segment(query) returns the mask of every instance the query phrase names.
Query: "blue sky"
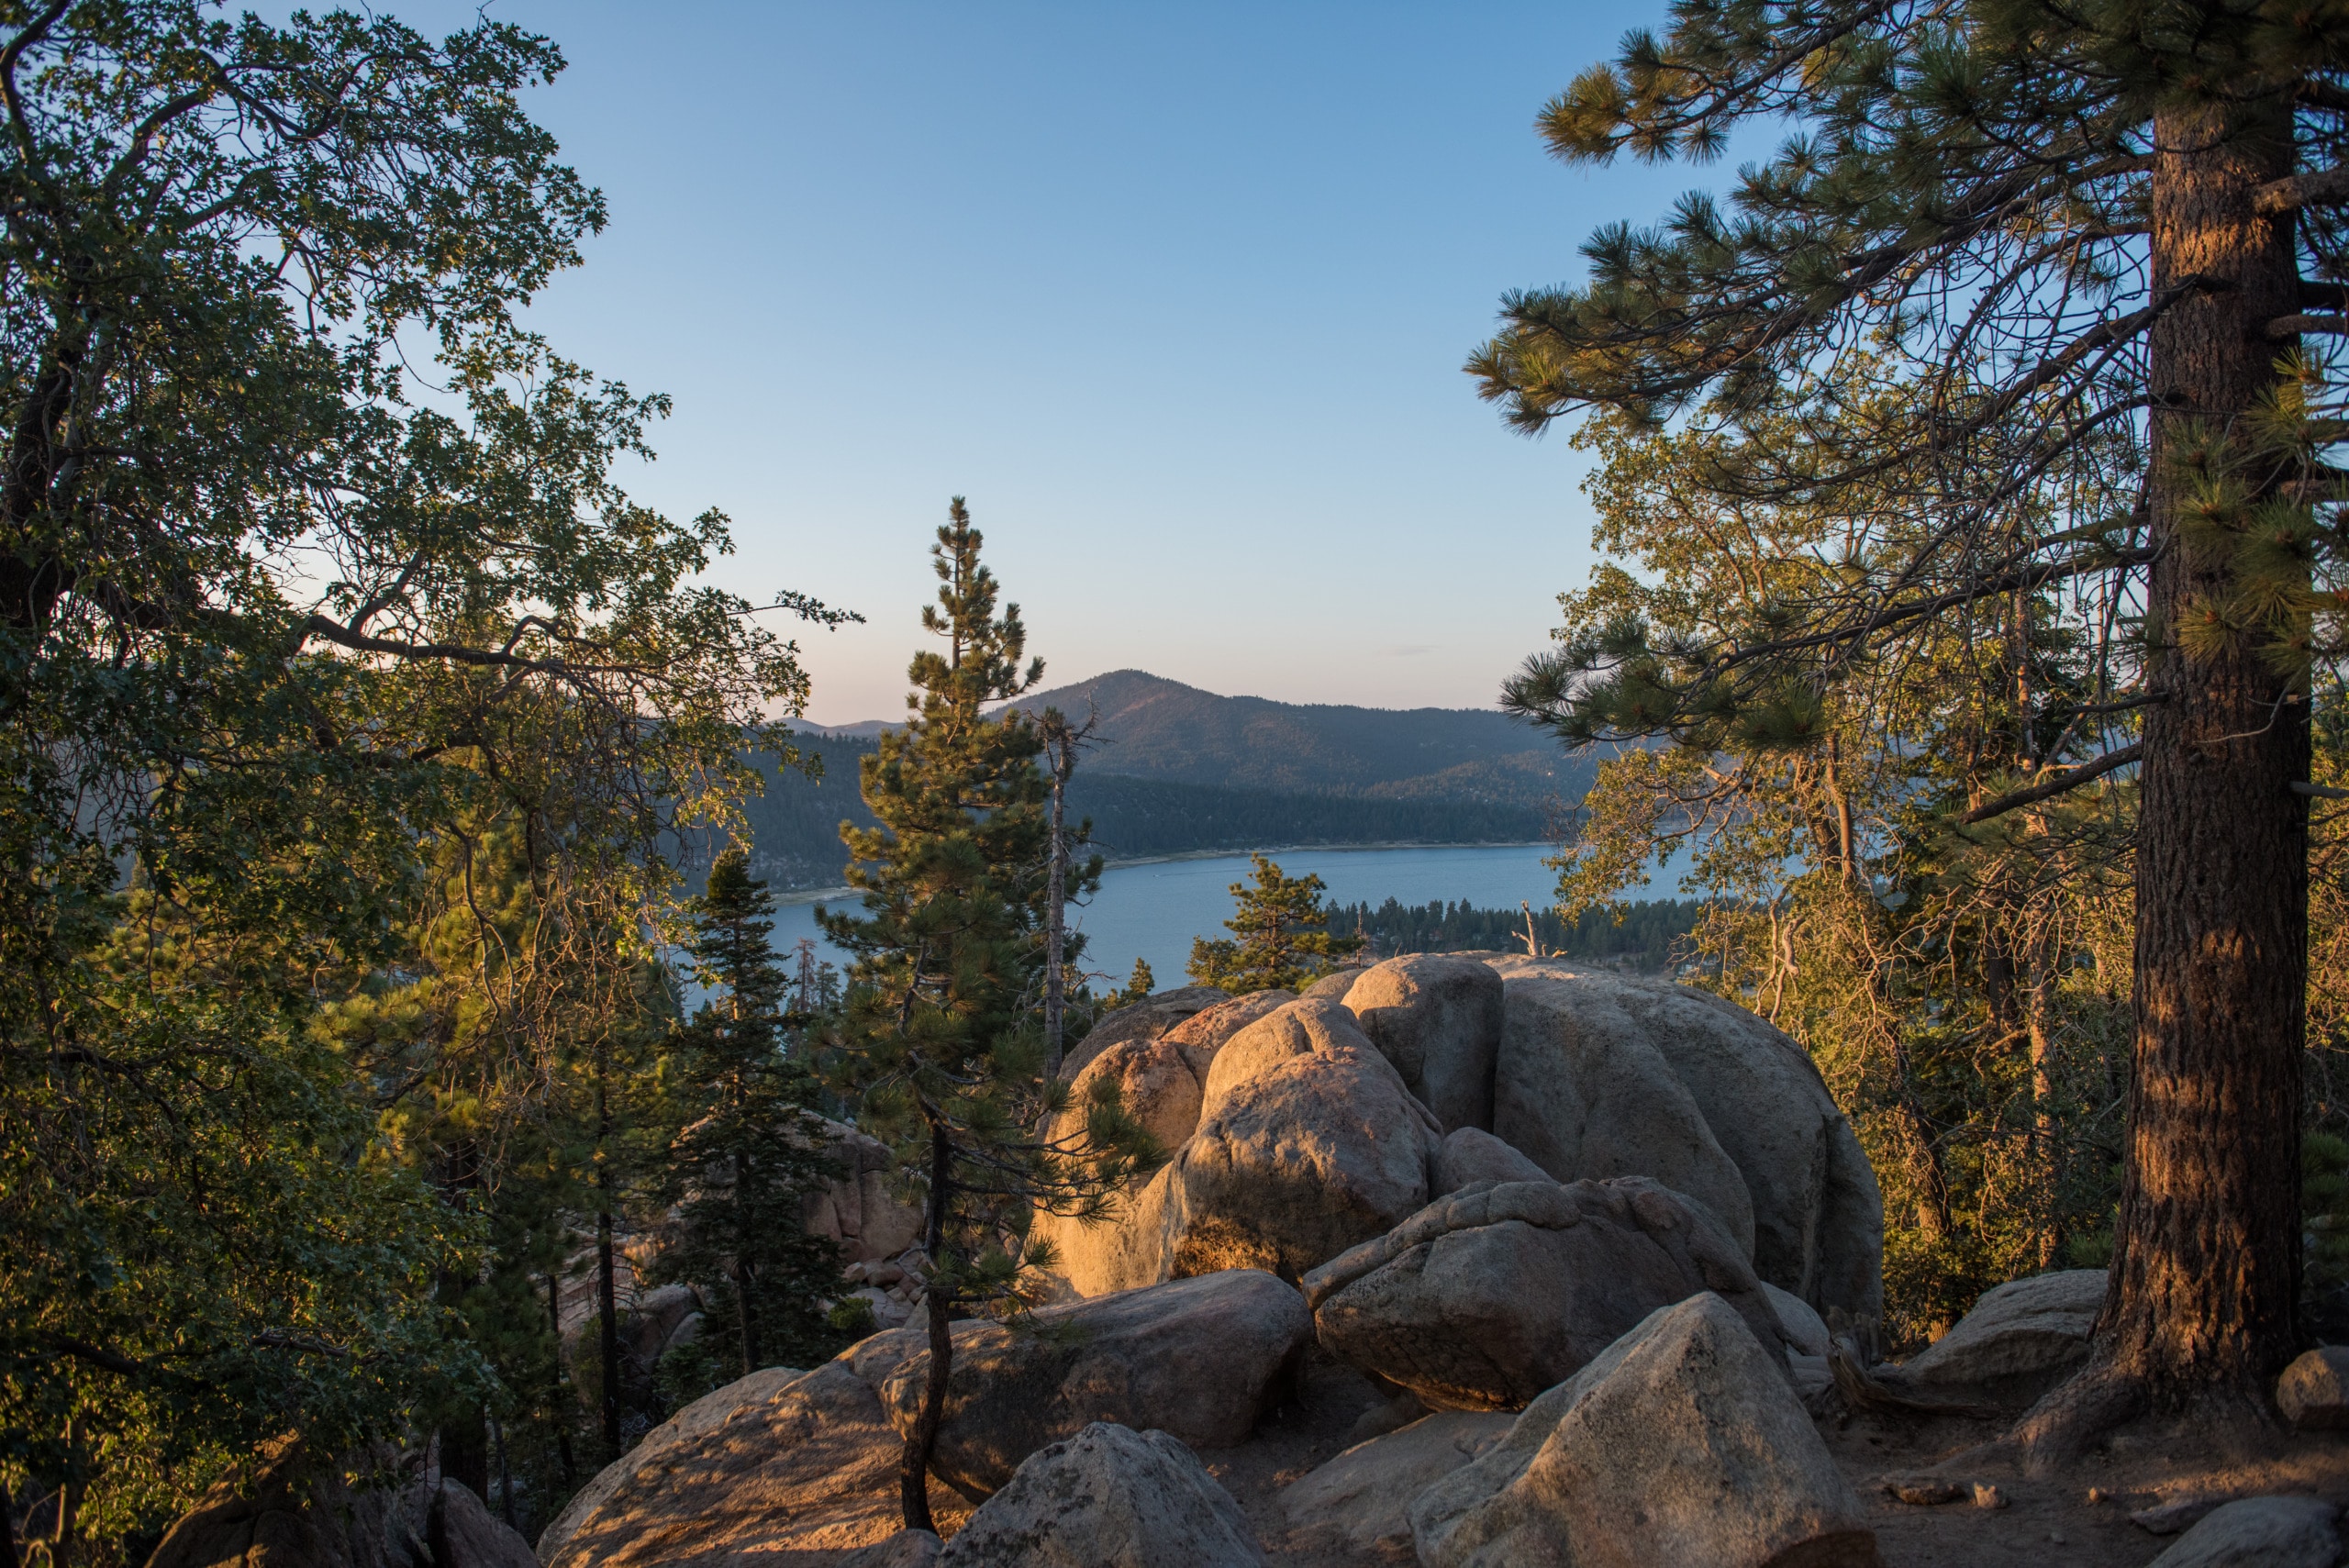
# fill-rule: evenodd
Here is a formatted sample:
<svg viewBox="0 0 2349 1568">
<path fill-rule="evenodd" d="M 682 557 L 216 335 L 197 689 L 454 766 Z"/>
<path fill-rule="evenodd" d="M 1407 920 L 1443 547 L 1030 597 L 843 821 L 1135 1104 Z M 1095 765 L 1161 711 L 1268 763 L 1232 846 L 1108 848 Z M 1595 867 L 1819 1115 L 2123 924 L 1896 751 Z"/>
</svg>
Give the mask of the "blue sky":
<svg viewBox="0 0 2349 1568">
<path fill-rule="evenodd" d="M 951 494 L 965 494 L 1053 684 L 1134 666 L 1219 692 L 1386 706 L 1490 705 L 1501 677 L 1541 641 L 1590 560 L 1581 461 L 1558 436 L 1536 443 L 1507 433 L 1457 369 L 1508 289 L 1578 276 L 1580 239 L 1606 220 L 1653 221 L 1680 191 L 1722 172 L 1635 164 L 1570 170 L 1545 158 L 1530 126 L 1542 101 L 1661 6 L 1372 5 L 696 4 L 662 6 L 500 0 L 491 14 L 555 36 L 572 69 L 531 106 L 611 205 L 612 226 L 532 312 L 560 350 L 635 387 L 674 395 L 657 464 L 629 478 L 640 498 L 682 515 L 717 505 L 733 517 L 739 550 L 718 578 L 753 595 L 788 585 L 866 614 L 868 626 L 805 636 L 818 721 L 896 717 L 929 579 L 925 549 Z M 472 7 L 390 4 L 426 28 L 460 25 Z"/>
</svg>

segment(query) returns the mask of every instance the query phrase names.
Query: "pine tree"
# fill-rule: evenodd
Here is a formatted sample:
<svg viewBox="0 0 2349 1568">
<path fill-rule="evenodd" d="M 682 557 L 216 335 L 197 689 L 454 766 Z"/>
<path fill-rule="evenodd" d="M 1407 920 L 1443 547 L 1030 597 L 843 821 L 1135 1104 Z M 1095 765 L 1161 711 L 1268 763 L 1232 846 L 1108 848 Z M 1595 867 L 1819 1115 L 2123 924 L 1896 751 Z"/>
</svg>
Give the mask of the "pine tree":
<svg viewBox="0 0 2349 1568">
<path fill-rule="evenodd" d="M 1275 988 L 1301 989 L 1359 949 L 1361 938 L 1336 934 L 1328 929 L 1330 913 L 1320 899 L 1326 884 L 1315 874 L 1288 879 L 1275 862 L 1260 853 L 1253 856 L 1254 884 L 1235 883 L 1230 886 L 1238 908 L 1225 924 L 1238 939 L 1195 939 L 1187 973 L 1194 983 L 1240 993 Z"/>
<path fill-rule="evenodd" d="M 693 904 L 691 952 L 702 982 L 723 993 L 701 1007 L 677 1035 L 674 1061 L 693 1114 L 669 1143 L 662 1185 L 675 1217 L 656 1273 L 701 1286 L 713 1321 L 729 1325 L 740 1375 L 783 1362 L 805 1365 L 841 1348 L 816 1303 L 838 1292 L 841 1260 L 833 1242 L 807 1233 L 802 1218 L 805 1197 L 840 1173 L 813 1121 L 821 1086 L 805 1061 L 792 1055 L 784 1005 L 791 984 L 771 947 L 773 896 L 748 873 L 746 853 L 738 847 L 718 855 L 703 895 Z"/>
<path fill-rule="evenodd" d="M 1145 959 L 1137 956 L 1124 991 L 1111 993 L 1108 1005 L 1114 1007 L 1130 1006 L 1147 1000 L 1155 989 L 1154 973 Z"/>
<path fill-rule="evenodd" d="M 1041 659 L 1022 666 L 1026 633 L 1015 604 L 996 614 L 999 586 L 979 559 L 983 539 L 958 496 L 931 551 L 941 589 L 921 623 L 948 648 L 917 653 L 909 668 L 911 717 L 862 763 L 863 796 L 881 827 L 842 829 L 864 913 L 824 916 L 826 931 L 853 956 L 837 1046 L 839 1083 L 861 1100 L 863 1124 L 891 1143 L 923 1191 L 930 1363 L 923 1404 L 904 1451 L 900 1481 L 907 1526 L 931 1528 L 926 1480 L 952 1371 L 951 1318 L 958 1312 L 1017 1304 L 1030 1271 L 1050 1260 L 1041 1245 L 1013 1244 L 1035 1210 L 1095 1218 L 1158 1151 L 1111 1092 L 1090 1106 L 1082 1133 L 1044 1141 L 1034 1131 L 1066 1104 L 1067 1085 L 1046 1074 L 1040 1012 L 1052 862 L 1038 726 L 1016 706 L 985 712 L 1030 690 L 1041 676 Z M 1064 895 L 1097 885 L 1097 862 L 1069 872 Z"/>
<path fill-rule="evenodd" d="M 1912 635 L 2003 596 L 2077 585 L 2142 618 L 2133 670 L 2070 715 L 2034 695 L 2023 721 L 2067 734 L 2050 752 L 2020 748 L 2012 787 L 1957 814 L 1976 823 L 2137 765 L 2135 1018 L 2126 1159 L 2110 1293 L 2089 1367 L 2018 1429 L 2047 1459 L 2148 1407 L 2271 1419 L 2267 1390 L 2301 1341 L 2294 1320 L 2302 1263 L 2298 1195 L 2306 995 L 2310 671 L 2343 655 L 2340 479 L 2318 459 L 2343 413 L 2332 356 L 2303 351 L 2305 338 L 2349 332 L 2342 208 L 2349 203 L 2349 32 L 2336 10 L 2200 0 L 2075 6 L 2029 0 L 1889 7 L 1860 0 L 1679 0 L 1665 35 L 1637 33 L 1544 109 L 1542 131 L 1564 159 L 1710 157 L 1744 125 L 1794 126 L 1778 153 L 1741 172 L 1729 211 L 1692 195 L 1660 231 L 1595 234 L 1586 285 L 1509 295 L 1502 332 L 1468 366 L 1523 430 L 1579 408 L 1642 425 L 1681 417 L 1724 441 L 1707 482 L 1731 506 L 1798 500 L 1838 506 L 1848 519 L 1831 582 L 1767 604 L 1719 640 L 1675 639 L 1627 620 L 1531 663 L 1510 702 L 1572 740 L 1671 735 L 1699 748 L 1729 736 L 1814 754 L 1830 686 L 1865 700 L 1867 672 L 1898 665 Z M 1894 396 L 1854 402 L 1848 392 L 1867 361 L 1883 361 Z"/>
</svg>

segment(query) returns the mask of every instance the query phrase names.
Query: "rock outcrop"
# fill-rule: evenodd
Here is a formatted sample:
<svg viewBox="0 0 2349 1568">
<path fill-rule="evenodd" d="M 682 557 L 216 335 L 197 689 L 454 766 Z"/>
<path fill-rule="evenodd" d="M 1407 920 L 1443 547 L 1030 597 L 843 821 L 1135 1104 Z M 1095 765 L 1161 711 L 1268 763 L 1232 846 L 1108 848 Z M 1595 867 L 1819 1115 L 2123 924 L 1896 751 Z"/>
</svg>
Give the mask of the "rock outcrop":
<svg viewBox="0 0 2349 1568">
<path fill-rule="evenodd" d="M 2278 1407 L 2289 1421 L 2305 1429 L 2337 1429 L 2349 1426 L 2349 1348 L 2328 1346 L 2304 1352 L 2288 1366 L 2279 1380 L 2276 1396 Z"/>
<path fill-rule="evenodd" d="M 1410 1500 L 1438 1480 L 1466 1464 L 1508 1432 L 1514 1418 L 1505 1414 L 1447 1411 L 1423 1417 L 1393 1431 L 1353 1446 L 1286 1488 L 1279 1498 L 1292 1529 L 1330 1539 L 1361 1552 L 1410 1547 L 1410 1526 L 1405 1510 Z"/>
<path fill-rule="evenodd" d="M 1441 954 L 1416 954 L 1388 960 L 1364 970 L 1342 996 L 1345 1006 L 1358 1018 L 1362 1030 L 1397 1070 L 1407 1088 L 1429 1108 L 1447 1134 L 1461 1129 L 1492 1129 L 1496 1062 L 1503 1024 L 1503 985 L 1493 968 L 1474 960 Z"/>
<path fill-rule="evenodd" d="M 1505 978 L 1505 1037 L 1497 1068 L 1494 1131 L 1561 1179 L 1628 1173 L 1648 1174 L 1709 1205 L 1748 1249 L 1758 1274 L 1814 1305 L 1867 1318 L 1881 1317 L 1882 1204 L 1872 1169 L 1810 1059 L 1798 1044 L 1745 1008 L 1692 987 L 1579 967 L 1564 961 L 1495 955 L 1485 960 Z"/>
<path fill-rule="evenodd" d="M 1568 1563 L 1576 1568 L 1646 1568 L 1653 1564 L 1703 1563 L 1709 1568 L 1877 1568 L 1880 1560 L 1861 1504 L 1768 1352 L 1729 1304 L 1708 1293 L 1658 1310 L 1578 1373 L 1527 1407 L 1499 1443 L 1415 1497 L 1408 1511 L 1419 1560 L 1428 1568 L 1512 1568 L 1530 1563 Z"/>
<path fill-rule="evenodd" d="M 2089 1351 L 2089 1336 L 2105 1296 L 2108 1277 L 2103 1270 L 2071 1270 L 2036 1275 L 1997 1286 L 1980 1296 L 1972 1310 L 1932 1345 L 1896 1370 L 1899 1380 L 1930 1388 L 1996 1386 L 2054 1375 L 2084 1360 Z"/>
<path fill-rule="evenodd" d="M 1784 1369 L 1785 1331 L 1752 1268 L 1709 1215 L 1654 1181 L 1628 1177 L 1562 1185 L 1549 1181 L 1472 1186 L 1431 1205 L 1389 1232 L 1313 1270 L 1303 1281 L 1320 1344 L 1338 1359 L 1400 1384 L 1433 1408 L 1515 1410 L 1571 1375 L 1657 1309 L 1709 1290 L 1733 1307 Z"/>
<path fill-rule="evenodd" d="M 1184 1444 L 1162 1431 L 1138 1432 L 1121 1425 L 1097 1422 L 1027 1457 L 1000 1490 L 977 1510 L 937 1558 L 939 1568 L 1263 1568 L 1264 1561 L 1239 1506 Z"/>
<path fill-rule="evenodd" d="M 809 1233 L 827 1237 L 841 1247 L 844 1262 L 894 1259 L 920 1240 L 923 1221 L 919 1206 L 896 1195 L 890 1186 L 895 1163 L 885 1145 L 843 1123 L 808 1118 L 843 1172 L 803 1204 L 803 1221 Z"/>
<path fill-rule="evenodd" d="M 897 1465 L 903 1444 L 874 1387 L 838 1359 L 788 1382 L 767 1397 L 751 1399 L 691 1434 L 646 1438 L 662 1443 L 653 1462 L 636 1464 L 587 1509 L 558 1520 L 540 1539 L 537 1560 L 547 1568 L 724 1568 L 765 1554 L 841 1553 L 884 1541 L 900 1529 Z M 951 1495 L 932 1494 L 941 1523 L 955 1524 L 966 1512 Z"/>
<path fill-rule="evenodd" d="M 2331 1503 L 2306 1496 L 2265 1496 L 2231 1501 L 2211 1511 L 2153 1562 L 2152 1568 L 2332 1568 L 2343 1546 L 2335 1525 L 2340 1511 Z"/>
<path fill-rule="evenodd" d="M 1246 1440 L 1261 1416 L 1289 1388 L 1311 1336 L 1311 1318 L 1295 1290 L 1263 1272 L 1238 1270 L 1040 1309 L 1018 1330 L 981 1320 L 957 1324 L 946 1411 L 933 1457 L 933 1473 L 974 1499 L 1004 1486 L 1029 1455 L 1097 1421 L 1159 1429 L 1198 1448 L 1231 1447 Z M 844 1362 L 880 1393 L 897 1431 L 912 1432 L 930 1364 L 924 1334 L 911 1328 L 869 1338 L 845 1354 Z"/>
</svg>

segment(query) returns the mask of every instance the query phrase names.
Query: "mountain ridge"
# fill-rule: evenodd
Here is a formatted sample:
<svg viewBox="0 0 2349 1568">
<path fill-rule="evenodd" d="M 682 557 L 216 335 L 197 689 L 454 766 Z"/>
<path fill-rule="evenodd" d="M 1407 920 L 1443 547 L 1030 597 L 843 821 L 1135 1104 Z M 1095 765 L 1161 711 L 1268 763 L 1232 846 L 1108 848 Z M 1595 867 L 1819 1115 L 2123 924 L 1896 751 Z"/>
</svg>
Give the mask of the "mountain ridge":
<svg viewBox="0 0 2349 1568">
<path fill-rule="evenodd" d="M 1494 711 L 1430 708 L 1391 710 L 1224 696 L 1138 671 L 1119 671 L 1019 699 L 1030 712 L 1055 706 L 1074 718 L 1097 717 L 1097 745 L 1084 757 L 1071 786 L 1071 812 L 1094 822 L 1097 846 L 1117 859 L 1301 845 L 1531 842 L 1553 835 L 1563 806 L 1578 799 L 1588 784 L 1593 763 L 1565 756 L 1528 728 Z M 787 889 L 837 885 L 846 855 L 836 832 L 842 820 L 872 826 L 857 791 L 858 767 L 888 723 L 869 721 L 853 726 L 802 726 L 807 746 L 829 763 L 820 780 L 786 771 L 771 777 L 767 794 L 746 804 L 757 873 Z"/>
<path fill-rule="evenodd" d="M 1502 802 L 1538 807 L 1579 797 L 1589 783 L 1591 763 L 1566 756 L 1523 723 L 1497 710 L 1424 707 L 1390 709 L 1336 704 L 1297 704 L 1255 696 L 1227 696 L 1135 669 L 1123 669 L 1019 698 L 1015 706 L 1031 713 L 1055 706 L 1074 719 L 1096 718 L 1096 743 L 1082 770 L 1198 785 L 1285 794 L 1333 795 L 1372 798 Z M 853 725 L 808 728 L 834 739 L 870 739 L 894 724 L 870 719 Z"/>
</svg>

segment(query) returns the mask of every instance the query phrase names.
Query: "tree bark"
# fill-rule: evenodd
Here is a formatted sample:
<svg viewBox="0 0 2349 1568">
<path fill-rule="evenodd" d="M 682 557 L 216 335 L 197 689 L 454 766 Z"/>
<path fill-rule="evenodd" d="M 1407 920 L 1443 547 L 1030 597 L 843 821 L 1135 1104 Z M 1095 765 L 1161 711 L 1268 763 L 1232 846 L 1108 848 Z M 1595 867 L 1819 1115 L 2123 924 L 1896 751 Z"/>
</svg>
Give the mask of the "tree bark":
<svg viewBox="0 0 2349 1568">
<path fill-rule="evenodd" d="M 2248 640 L 2226 655 L 2197 659 L 2170 645 L 2154 655 L 2147 684 L 2162 700 L 2146 706 L 2136 867 L 2135 1008 L 2126 1167 L 2096 1371 L 2136 1385 L 2135 1399 L 2164 1411 L 2223 1402 L 2266 1415 L 2274 1378 L 2297 1351 L 2295 1311 L 2300 1276 L 2299 1154 L 2306 975 L 2307 828 L 2305 802 L 2289 788 L 2310 766 L 2307 706 Z M 2149 339 L 2153 417 L 2151 627 L 2166 635 L 2193 601 L 2227 593 L 2231 570 L 2222 555 L 2197 548 L 2179 527 L 2190 489 L 2175 454 L 2197 432 L 2230 434 L 2277 376 L 2263 324 L 2292 309 L 2299 292 L 2291 218 L 2256 213 L 2255 189 L 2291 172 L 2288 109 L 2259 122 L 2227 124 L 2219 109 L 2159 114 L 2152 197 L 2154 288 L 2169 289 L 2198 273 L 2210 282 L 2157 322 Z M 2282 476 L 2253 471 L 2254 494 Z"/>
<path fill-rule="evenodd" d="M 558 1278 L 551 1273 L 547 1279 L 550 1329 L 552 1339 L 551 1411 L 554 1418 L 558 1452 L 566 1488 L 576 1486 L 576 1468 L 570 1436 L 573 1410 L 563 1393 L 564 1373 Z"/>
<path fill-rule="evenodd" d="M 1047 892 L 1047 961 L 1044 995 L 1044 1025 L 1047 1052 L 1045 1076 L 1047 1084 L 1058 1076 L 1063 1055 L 1063 1013 L 1064 1004 L 1063 965 L 1067 851 L 1064 817 L 1064 798 L 1068 774 L 1061 758 L 1053 757 L 1050 817 L 1049 883 Z"/>
<path fill-rule="evenodd" d="M 601 1080 L 604 1064 L 600 1063 L 596 1096 L 597 1119 L 596 1179 L 597 1197 L 597 1273 L 602 1431 L 608 1459 L 616 1459 L 621 1454 L 620 1369 L 617 1317 L 612 1182 L 609 1140 L 612 1131 L 607 1084 Z"/>
<path fill-rule="evenodd" d="M 945 1221 L 952 1177 L 952 1143 L 943 1122 L 931 1121 L 931 1161 L 924 1241 L 932 1265 L 926 1303 L 930 1360 L 922 1406 L 913 1432 L 907 1436 L 900 1457 L 901 1502 L 905 1527 L 913 1529 L 935 1530 L 927 1492 L 927 1473 L 941 1425 L 952 1371 L 951 1296 L 938 1262 L 943 1255 Z"/>
</svg>

